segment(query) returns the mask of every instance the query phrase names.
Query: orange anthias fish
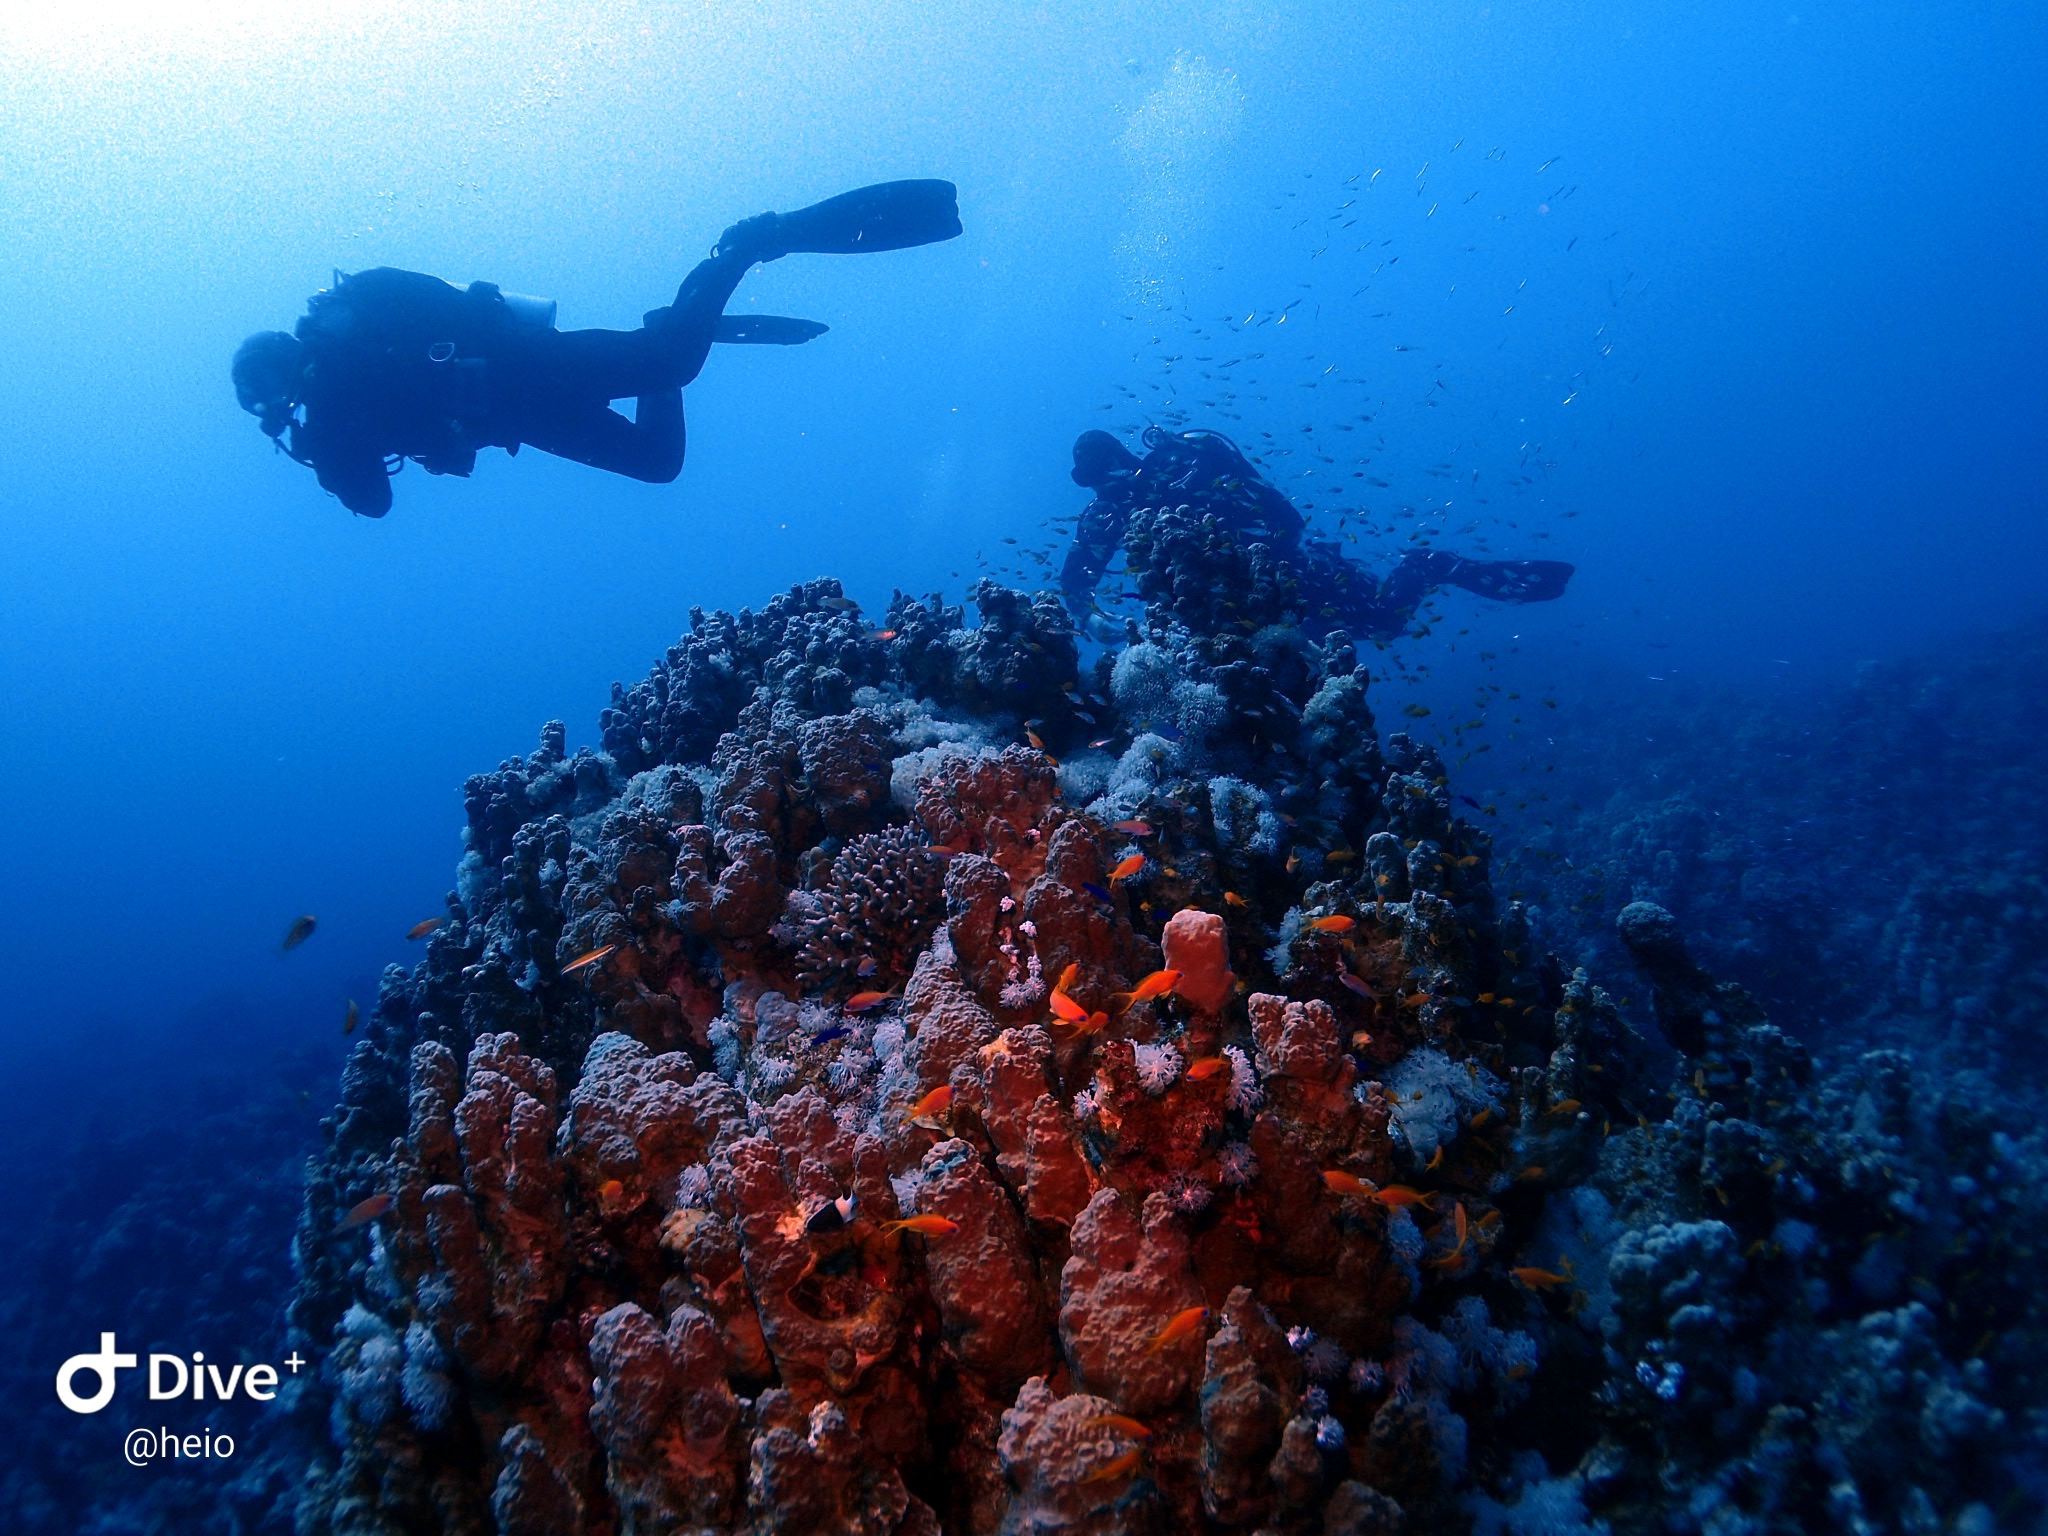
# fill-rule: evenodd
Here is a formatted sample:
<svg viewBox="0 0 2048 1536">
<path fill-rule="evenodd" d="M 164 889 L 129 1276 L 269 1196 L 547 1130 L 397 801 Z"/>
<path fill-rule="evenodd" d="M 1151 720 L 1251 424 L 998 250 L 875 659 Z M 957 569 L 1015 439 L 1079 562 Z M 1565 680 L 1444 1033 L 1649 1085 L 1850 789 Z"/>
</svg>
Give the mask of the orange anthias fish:
<svg viewBox="0 0 2048 1536">
<path fill-rule="evenodd" d="M 1332 1192 L 1344 1196 L 1364 1195 L 1369 1197 L 1375 1194 L 1375 1187 L 1363 1179 L 1345 1170 L 1330 1169 L 1323 1172 L 1322 1177 L 1327 1188 Z"/>
<path fill-rule="evenodd" d="M 941 1086 L 931 1090 L 910 1107 L 905 1118 L 909 1120 L 915 1120 L 943 1113 L 950 1109 L 953 1098 L 953 1092 L 950 1086 Z"/>
<path fill-rule="evenodd" d="M 1519 1284 L 1529 1289 L 1551 1289 L 1568 1283 L 1569 1276 L 1534 1266 L 1512 1268 L 1509 1275 Z"/>
<path fill-rule="evenodd" d="M 562 967 L 561 975 L 566 976 L 602 961 L 617 949 L 617 944 L 610 944 L 586 952 Z"/>
<path fill-rule="evenodd" d="M 1152 835 L 1155 829 L 1148 823 L 1141 820 L 1125 820 L 1113 824 L 1114 829 L 1132 836 L 1140 837 Z"/>
<path fill-rule="evenodd" d="M 1183 976 L 1183 971 L 1174 969 L 1163 969 L 1151 973 L 1142 979 L 1134 990 L 1126 996 L 1124 1007 L 1151 1000 L 1171 992 Z"/>
<path fill-rule="evenodd" d="M 360 1014 L 358 1005 L 353 998 L 348 998 L 346 1002 L 345 1016 L 341 1032 L 345 1036 L 351 1035 L 358 1025 Z"/>
<path fill-rule="evenodd" d="M 1226 890 L 1223 895 L 1227 905 L 1237 908 L 1246 908 L 1249 904 L 1246 898 L 1233 891 Z"/>
<path fill-rule="evenodd" d="M 1062 1020 L 1070 1024 L 1079 1024 L 1086 1021 L 1089 1011 L 1070 997 L 1063 991 L 1055 990 L 1048 999 L 1052 1011 Z"/>
<path fill-rule="evenodd" d="M 1355 919 L 1341 914 L 1332 914 L 1313 920 L 1308 926 L 1314 930 L 1333 933 L 1345 933 L 1355 927 Z"/>
<path fill-rule="evenodd" d="M 312 915 L 304 915 L 295 920 L 291 925 L 280 946 L 280 951 L 288 951 L 297 947 L 312 935 L 317 925 L 317 921 Z"/>
<path fill-rule="evenodd" d="M 1083 1479 L 1083 1483 L 1094 1483 L 1118 1478 L 1135 1471 L 1142 1461 L 1144 1452 L 1141 1447 L 1133 1447 L 1105 1463 Z"/>
<path fill-rule="evenodd" d="M 1041 751 L 1045 750 L 1045 743 L 1033 730 L 1026 728 L 1024 733 L 1030 745 L 1035 749 Z"/>
<path fill-rule="evenodd" d="M 1456 1264 L 1462 1256 L 1469 1237 L 1469 1222 L 1466 1208 L 1462 1202 L 1453 1206 L 1453 1230 L 1455 1242 L 1451 1250 L 1428 1262 L 1437 1267 L 1449 1267 Z"/>
<path fill-rule="evenodd" d="M 1191 1062 L 1186 1069 L 1185 1076 L 1190 1082 L 1204 1082 L 1231 1070 L 1231 1065 L 1227 1058 L 1220 1056 L 1211 1056 Z"/>
<path fill-rule="evenodd" d="M 1376 997 L 1369 985 L 1361 978 L 1347 970 L 1339 970 L 1338 977 L 1339 982 L 1356 995 L 1368 1001 L 1375 1001 Z"/>
<path fill-rule="evenodd" d="M 446 918 L 435 917 L 423 920 L 410 928 L 405 935 L 406 941 L 416 941 L 426 937 L 445 924 Z"/>
<path fill-rule="evenodd" d="M 1147 1353 L 1156 1353 L 1177 1342 L 1199 1332 L 1205 1323 L 1209 1313 L 1205 1305 L 1188 1308 L 1176 1314 L 1148 1344 Z"/>
<path fill-rule="evenodd" d="M 336 1232 L 347 1231 L 367 1224 L 391 1210 L 396 1202 L 396 1196 L 390 1193 L 381 1193 L 368 1197 L 351 1208 L 336 1227 Z"/>
<path fill-rule="evenodd" d="M 1437 1196 L 1433 1193 L 1425 1194 L 1408 1186 L 1390 1184 L 1372 1192 L 1370 1197 L 1388 1208 L 1399 1208 L 1419 1205 L 1433 1210 Z"/>
<path fill-rule="evenodd" d="M 1133 854 L 1126 857 L 1115 866 L 1110 873 L 1109 879 L 1112 886 L 1120 883 L 1136 874 L 1147 862 L 1144 854 Z"/>
<path fill-rule="evenodd" d="M 864 990 L 854 994 L 847 999 L 843 1006 L 845 1013 L 856 1014 L 868 1011 L 878 1006 L 892 995 L 890 992 L 878 990 Z"/>
<path fill-rule="evenodd" d="M 1091 1418 L 1086 1424 L 1091 1428 L 1108 1428 L 1143 1442 L 1149 1442 L 1154 1434 L 1148 1425 L 1127 1415 L 1116 1413 L 1108 1413 Z"/>
<path fill-rule="evenodd" d="M 939 1215 L 925 1214 L 884 1223 L 881 1229 L 885 1232 L 909 1231 L 924 1236 L 947 1236 L 959 1231 L 959 1224 Z"/>
<path fill-rule="evenodd" d="M 1069 992 L 1072 986 L 1079 976 L 1080 968 L 1079 961 L 1070 963 L 1062 972 L 1055 986 L 1054 991 L 1062 993 Z"/>
</svg>

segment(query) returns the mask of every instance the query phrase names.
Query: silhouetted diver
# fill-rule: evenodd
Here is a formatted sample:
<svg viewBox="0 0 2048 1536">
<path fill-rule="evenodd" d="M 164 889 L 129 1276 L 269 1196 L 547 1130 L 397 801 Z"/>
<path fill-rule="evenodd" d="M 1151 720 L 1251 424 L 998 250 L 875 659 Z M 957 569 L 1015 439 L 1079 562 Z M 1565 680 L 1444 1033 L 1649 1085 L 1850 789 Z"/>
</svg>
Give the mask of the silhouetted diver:
<svg viewBox="0 0 2048 1536">
<path fill-rule="evenodd" d="M 1060 579 L 1070 609 L 1083 624 L 1094 607 L 1094 591 L 1136 508 L 1172 509 L 1184 505 L 1245 536 L 1247 542 L 1268 544 L 1301 570 L 1309 605 L 1329 610 L 1361 636 L 1389 639 L 1404 628 L 1431 586 L 1445 584 L 1511 603 L 1546 601 L 1562 596 L 1575 567 L 1557 561 L 1477 561 L 1434 550 L 1408 550 L 1383 580 L 1345 558 L 1332 543 L 1302 540 L 1306 522 L 1286 496 L 1269 483 L 1226 436 L 1206 429 L 1175 434 L 1155 425 L 1145 430 L 1142 460 L 1106 431 L 1085 431 L 1074 444 L 1072 479 L 1096 494 L 1079 519 Z"/>
<path fill-rule="evenodd" d="M 648 313 L 640 330 L 556 331 L 553 302 L 505 294 L 488 281 L 459 287 L 429 275 L 385 267 L 337 278 L 334 287 L 314 296 L 293 334 L 267 331 L 247 338 L 234 357 L 232 373 L 238 401 L 291 458 L 314 469 L 321 485 L 357 514 L 381 518 L 391 505 L 390 479 L 409 458 L 436 474 L 470 475 L 479 448 L 527 446 L 653 484 L 674 481 L 686 456 L 682 388 L 697 377 L 714 342 L 798 345 L 827 330 L 821 323 L 770 316 L 724 316 L 724 307 L 752 265 L 796 252 L 846 254 L 901 249 L 949 239 L 962 233 L 953 183 L 914 179 L 861 188 L 790 214 L 765 213 L 732 226 L 682 284 L 672 305 Z M 628 396 L 638 402 L 632 421 L 608 407 Z"/>
</svg>

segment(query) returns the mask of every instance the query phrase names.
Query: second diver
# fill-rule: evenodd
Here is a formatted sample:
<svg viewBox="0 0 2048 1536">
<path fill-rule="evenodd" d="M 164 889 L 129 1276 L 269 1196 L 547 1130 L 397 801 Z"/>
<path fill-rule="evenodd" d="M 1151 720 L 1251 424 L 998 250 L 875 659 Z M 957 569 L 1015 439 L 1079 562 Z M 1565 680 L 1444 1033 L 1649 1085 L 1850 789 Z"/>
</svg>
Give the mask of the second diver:
<svg viewBox="0 0 2048 1536">
<path fill-rule="evenodd" d="M 1299 572 L 1303 607 L 1366 637 L 1385 641 L 1403 631 L 1432 586 L 1452 585 L 1482 596 L 1520 604 L 1562 597 L 1575 567 L 1557 561 L 1478 561 L 1435 550 L 1409 550 L 1383 579 L 1345 558 L 1332 543 L 1304 539 L 1305 519 L 1284 494 L 1268 482 L 1228 438 L 1207 429 L 1176 433 L 1154 425 L 1142 437 L 1148 451 L 1142 459 L 1104 430 L 1085 431 L 1074 443 L 1072 480 L 1096 494 L 1080 518 L 1060 575 L 1064 596 L 1077 622 L 1089 627 L 1099 619 L 1093 593 L 1111 558 L 1138 517 L 1178 511 L 1211 518 L 1249 544 L 1265 544 Z"/>
</svg>

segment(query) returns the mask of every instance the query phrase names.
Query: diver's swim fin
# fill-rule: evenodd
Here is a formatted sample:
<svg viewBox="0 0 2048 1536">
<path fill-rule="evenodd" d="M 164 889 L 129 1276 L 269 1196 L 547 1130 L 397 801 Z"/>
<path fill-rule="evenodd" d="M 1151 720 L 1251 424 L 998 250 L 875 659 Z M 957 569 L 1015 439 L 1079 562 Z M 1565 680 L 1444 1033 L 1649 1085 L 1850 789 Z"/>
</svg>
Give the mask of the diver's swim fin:
<svg viewBox="0 0 2048 1536">
<path fill-rule="evenodd" d="M 1474 561 L 1461 559 L 1456 562 L 1456 569 L 1443 579 L 1469 592 L 1507 602 L 1522 603 L 1554 600 L 1563 596 L 1575 567 L 1569 563 L 1543 560 L 1521 561 Z"/>
<path fill-rule="evenodd" d="M 895 250 L 944 241 L 962 234 L 955 185 L 945 180 L 898 180 L 861 188 L 779 216 L 776 241 L 791 253 L 846 254 Z"/>
<path fill-rule="evenodd" d="M 727 314 L 719 316 L 714 325 L 713 341 L 717 343 L 763 345 L 799 345 L 824 334 L 830 329 L 825 324 L 809 320 L 771 315 Z"/>
</svg>

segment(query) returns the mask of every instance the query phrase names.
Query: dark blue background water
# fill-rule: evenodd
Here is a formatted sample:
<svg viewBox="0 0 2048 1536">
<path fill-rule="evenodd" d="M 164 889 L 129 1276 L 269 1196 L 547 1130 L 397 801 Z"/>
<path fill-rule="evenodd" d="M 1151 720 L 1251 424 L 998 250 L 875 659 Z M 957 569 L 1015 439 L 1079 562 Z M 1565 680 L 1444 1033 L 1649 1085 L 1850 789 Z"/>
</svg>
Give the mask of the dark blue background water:
<svg viewBox="0 0 2048 1536">
<path fill-rule="evenodd" d="M 611 680 L 636 678 L 700 605 L 737 607 L 828 572 L 876 610 L 895 587 L 960 594 L 985 569 L 1047 583 L 1020 554 L 1086 499 L 1064 477 L 1072 435 L 1176 413 L 1239 435 L 1300 500 L 1371 507 L 1359 555 L 1385 561 L 1423 527 L 1447 546 L 1577 561 L 1565 603 L 1510 611 L 1452 597 L 1382 701 L 1464 699 L 1482 664 L 1509 687 L 1569 686 L 1553 730 L 1598 731 L 1600 692 L 1683 675 L 1771 693 L 2043 610 L 2043 20 L 2026 5 L 1132 5 L 526 6 L 208 6 L 204 20 L 87 1 L 0 21 L 0 541 L 5 921 L 0 923 L 0 1049 L 22 1158 L 99 1112 L 132 1117 L 195 1077 L 316 1119 L 343 1017 L 452 883 L 462 777 L 530 747 L 550 716 L 589 742 Z M 390 264 L 557 297 L 564 326 L 635 325 L 734 218 L 907 174 L 956 179 L 968 234 L 950 245 L 871 258 L 796 257 L 756 272 L 735 305 L 827 320 L 832 334 L 801 350 L 722 348 L 688 396 L 691 454 L 677 485 L 650 489 L 547 458 L 489 454 L 469 482 L 407 471 L 384 523 L 352 520 L 235 411 L 225 363 L 244 333 L 289 324 L 331 271 Z M 288 956 L 277 944 L 302 911 L 320 930 Z"/>
</svg>

